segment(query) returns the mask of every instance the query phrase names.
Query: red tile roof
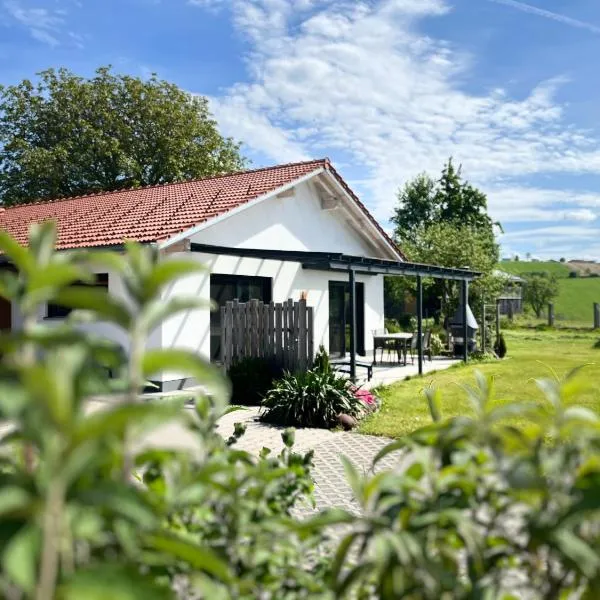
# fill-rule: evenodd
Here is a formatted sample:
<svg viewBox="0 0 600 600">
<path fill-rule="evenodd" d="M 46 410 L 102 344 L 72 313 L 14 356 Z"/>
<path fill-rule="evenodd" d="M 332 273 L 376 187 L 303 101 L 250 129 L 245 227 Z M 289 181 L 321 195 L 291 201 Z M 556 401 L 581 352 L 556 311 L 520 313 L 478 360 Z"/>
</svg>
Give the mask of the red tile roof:
<svg viewBox="0 0 600 600">
<path fill-rule="evenodd" d="M 167 239 L 194 226 L 216 217 L 320 169 L 328 169 L 344 187 L 362 210 L 389 242 L 393 243 L 363 205 L 333 168 L 327 158 L 272 167 L 192 181 L 89 195 L 10 207 L 0 212 L 0 227 L 6 230 L 21 243 L 26 244 L 29 224 L 54 219 L 58 228 L 57 249 L 64 249 L 118 245 L 127 240 L 154 242 Z"/>
</svg>

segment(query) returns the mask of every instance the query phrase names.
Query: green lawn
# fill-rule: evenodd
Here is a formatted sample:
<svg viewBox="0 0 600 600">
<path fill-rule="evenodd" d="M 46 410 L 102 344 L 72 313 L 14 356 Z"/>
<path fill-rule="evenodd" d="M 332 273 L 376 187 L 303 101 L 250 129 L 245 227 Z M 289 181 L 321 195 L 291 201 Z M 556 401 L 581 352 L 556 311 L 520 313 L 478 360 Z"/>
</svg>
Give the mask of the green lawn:
<svg viewBox="0 0 600 600">
<path fill-rule="evenodd" d="M 460 366 L 389 386 L 380 390 L 383 402 L 381 411 L 364 422 L 360 429 L 361 433 L 397 437 L 410 432 L 431 422 L 423 389 L 432 383 L 442 391 L 441 409 L 444 417 L 470 413 L 470 404 L 461 385 L 475 383 L 474 371 L 478 370 L 494 377 L 497 403 L 515 400 L 545 402 L 544 397 L 535 384 L 535 379 L 551 376 L 551 370 L 562 376 L 575 367 L 594 362 L 598 364 L 585 368 L 579 376 L 586 382 L 586 388 L 576 400 L 577 404 L 591 408 L 600 414 L 600 350 L 592 347 L 600 336 L 594 333 L 561 331 L 544 332 L 520 330 L 505 331 L 509 355 L 503 360 L 489 363 Z"/>
<path fill-rule="evenodd" d="M 571 270 L 567 264 L 565 263 L 546 261 L 535 262 L 515 261 L 503 261 L 499 263 L 498 269 L 516 275 L 521 275 L 534 272 L 546 272 L 555 274 L 559 278 L 568 278 Z"/>
<path fill-rule="evenodd" d="M 557 319 L 584 323 L 590 328 L 593 323 L 593 302 L 600 302 L 600 278 L 578 278 L 574 279 L 562 279 L 559 281 L 560 289 L 559 295 L 555 302 L 555 310 Z"/>
<path fill-rule="evenodd" d="M 499 268 L 504 271 L 518 275 L 534 272 L 547 272 L 555 274 L 559 279 L 560 294 L 555 300 L 555 316 L 558 325 L 570 327 L 591 327 L 593 323 L 593 302 L 600 302 L 600 278 L 586 277 L 568 278 L 572 269 L 566 264 L 558 262 L 541 262 L 505 261 L 500 263 Z M 532 324 L 547 321 L 546 314 L 541 321 L 530 316 L 521 320 L 522 324 Z"/>
</svg>

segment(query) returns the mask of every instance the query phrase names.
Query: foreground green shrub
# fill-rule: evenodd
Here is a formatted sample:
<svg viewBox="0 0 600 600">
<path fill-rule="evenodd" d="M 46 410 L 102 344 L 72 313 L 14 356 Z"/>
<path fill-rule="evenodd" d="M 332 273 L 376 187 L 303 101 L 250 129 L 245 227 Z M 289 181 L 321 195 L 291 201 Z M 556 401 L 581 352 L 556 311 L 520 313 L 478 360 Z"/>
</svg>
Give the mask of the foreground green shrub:
<svg viewBox="0 0 600 600">
<path fill-rule="evenodd" d="M 189 351 L 146 349 L 150 332 L 172 314 L 202 305 L 196 298 L 157 301 L 175 278 L 196 272 L 200 267 L 194 260 L 162 259 L 154 248 L 129 245 L 124 253 L 53 253 L 54 231 L 48 224 L 33 228 L 27 250 L 0 231 L 0 249 L 19 271 L 0 271 L 0 294 L 13 302 L 24 316 L 23 330 L 0 334 L 0 420 L 8 425 L 0 439 L 0 596 L 9 600 L 169 599 L 177 597 L 222 600 L 370 599 L 453 600 L 531 598 L 552 600 L 596 598 L 600 587 L 600 422 L 594 412 L 573 405 L 586 386 L 580 369 L 559 380 L 538 381 L 545 399 L 538 404 L 502 404 L 493 397 L 493 381 L 478 374 L 477 385 L 464 388 L 473 414 L 443 420 L 437 390 L 425 394 L 434 423 L 385 447 L 377 460 L 401 451 L 401 467 L 363 476 L 346 460 L 346 473 L 360 511 L 328 510 L 303 519 L 293 516 L 300 503 L 310 499 L 312 454 L 293 453 L 293 432 L 283 431 L 284 450 L 276 457 L 265 449 L 257 457 L 235 448 L 244 428 L 240 424 L 227 442 L 216 433 L 216 421 L 226 412 L 227 386 L 217 371 Z M 273 408 L 284 416 L 318 418 L 330 423 L 335 413 L 353 410 L 348 382 L 323 369 L 304 375 L 274 395 Z M 164 369 L 196 377 L 211 393 L 196 398 L 195 411 L 185 410 L 180 401 L 139 402 L 145 382 Z M 110 322 L 127 334 L 129 351 L 124 365 L 118 347 L 77 330 L 80 320 Z M 129 296 L 126 300 L 109 296 L 105 291 L 73 285 L 90 279 L 99 265 L 120 277 Z M 177 423 L 193 444 L 175 448 L 147 440 L 147 434 L 165 423 Z M 77 309 L 61 326 L 36 322 L 42 304 L 51 301 Z M 112 399 L 91 413 L 89 393 L 112 393 Z M 108 380 L 108 369 L 121 374 L 121 380 Z"/>
<path fill-rule="evenodd" d="M 410 453 L 403 469 L 363 477 L 347 462 L 345 467 L 363 514 L 340 543 L 332 575 L 337 597 L 348 597 L 349 588 L 358 596 L 387 599 L 407 598 L 423 600 L 489 598 L 533 598 L 537 599 L 596 598 L 600 583 L 600 423 L 595 413 L 569 405 L 582 383 L 575 370 L 562 382 L 551 380 L 539 382 L 550 407 L 495 403 L 492 379 L 478 375 L 478 385 L 465 388 L 473 408 L 474 416 L 442 419 L 439 393 L 431 388 L 426 394 L 434 423 L 381 450 L 376 462 L 395 451 Z M 529 424 L 517 430 L 510 422 L 517 416 Z"/>
<path fill-rule="evenodd" d="M 261 420 L 279 425 L 303 427 L 332 428 L 338 425 L 338 416 L 343 414 L 356 418 L 360 416 L 364 408 L 363 402 L 353 393 L 351 383 L 344 377 L 330 371 L 313 370 L 295 374 L 289 373 L 276 382 L 262 403 Z"/>
<path fill-rule="evenodd" d="M 283 374 L 283 369 L 273 360 L 255 357 L 247 357 L 232 365 L 228 372 L 228 377 L 231 384 L 231 402 L 236 405 L 240 405 L 255 406 L 260 405 L 267 392 L 271 389 L 273 382 Z"/>
<path fill-rule="evenodd" d="M 311 498 L 311 456 L 292 453 L 293 433 L 284 433 L 285 450 L 275 458 L 265 450 L 260 459 L 232 448 L 215 431 L 216 420 L 224 411 L 229 390 L 220 373 L 192 352 L 174 349 L 146 349 L 150 333 L 166 319 L 178 312 L 205 306 L 196 298 L 177 298 L 160 302 L 161 292 L 177 278 L 204 269 L 194 260 L 161 257 L 156 249 L 132 244 L 121 255 L 106 252 L 54 253 L 55 233 L 50 223 L 32 228 L 28 250 L 0 231 L 0 250 L 19 271 L 0 271 L 0 294 L 13 302 L 23 316 L 23 330 L 0 333 L 0 420 L 15 427 L 0 438 L 0 597 L 11 599 L 173 599 L 175 587 L 186 597 L 215 598 L 317 598 L 326 588 L 319 548 L 322 536 L 316 527 L 298 534 L 289 513 L 299 499 Z M 197 397 L 195 414 L 185 409 L 181 401 L 138 402 L 146 381 L 164 370 L 177 371 L 203 382 L 211 398 Z M 114 325 L 127 336 L 129 351 L 124 363 L 120 348 L 105 340 L 97 340 L 79 330 L 78 323 L 97 320 Z M 174 423 L 191 438 L 183 449 L 162 448 L 160 444 L 142 443 L 149 432 L 166 423 Z M 98 266 L 121 279 L 128 298 L 112 297 L 103 289 L 73 285 L 91 280 Z M 51 301 L 76 309 L 61 325 L 37 322 L 43 304 Z M 121 390 L 90 413 L 89 393 L 109 394 Z M 109 380 L 108 372 L 122 373 L 122 380 Z M 230 444 L 244 432 L 238 426 Z"/>
</svg>

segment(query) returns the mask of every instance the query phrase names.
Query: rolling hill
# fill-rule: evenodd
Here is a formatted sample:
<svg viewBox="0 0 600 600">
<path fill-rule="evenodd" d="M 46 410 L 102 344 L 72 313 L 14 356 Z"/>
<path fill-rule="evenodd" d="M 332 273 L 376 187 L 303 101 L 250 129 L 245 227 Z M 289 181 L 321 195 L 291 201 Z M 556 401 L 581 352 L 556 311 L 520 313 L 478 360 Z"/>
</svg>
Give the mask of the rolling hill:
<svg viewBox="0 0 600 600">
<path fill-rule="evenodd" d="M 593 320 L 593 302 L 600 302 L 600 277 L 569 277 L 570 272 L 574 270 L 580 275 L 584 275 L 589 267 L 591 272 L 597 272 L 596 266 L 600 272 L 600 264 L 577 261 L 570 263 L 563 263 L 551 261 L 530 262 L 520 261 L 502 261 L 499 266 L 502 271 L 521 276 L 528 273 L 543 272 L 554 273 L 559 279 L 560 292 L 555 301 L 555 312 L 557 323 L 564 322 L 576 325 L 591 327 Z"/>
</svg>

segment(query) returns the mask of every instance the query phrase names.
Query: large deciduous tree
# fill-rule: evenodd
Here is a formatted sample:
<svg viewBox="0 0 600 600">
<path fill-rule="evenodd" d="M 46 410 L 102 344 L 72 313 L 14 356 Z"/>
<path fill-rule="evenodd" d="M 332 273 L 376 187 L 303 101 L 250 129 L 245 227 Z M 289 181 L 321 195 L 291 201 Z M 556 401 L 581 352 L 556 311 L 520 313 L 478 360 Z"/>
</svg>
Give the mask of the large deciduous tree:
<svg viewBox="0 0 600 600">
<path fill-rule="evenodd" d="M 395 229 L 395 238 L 411 261 L 461 268 L 467 266 L 483 274 L 472 286 L 472 304 L 479 306 L 484 299 L 492 300 L 502 288 L 502 281 L 493 273 L 499 259 L 499 249 L 495 239 L 495 224 L 487 212 L 487 199 L 484 193 L 463 179 L 461 166 L 457 169 L 450 157 L 437 181 L 425 173 L 408 182 L 398 193 L 398 203 L 392 218 Z M 445 281 L 426 282 L 425 289 L 425 305 L 437 316 L 434 311 L 440 300 L 447 301 L 446 314 L 456 304 L 456 289 Z M 394 307 L 396 313 L 404 295 L 414 287 L 410 281 L 397 278 L 387 278 L 386 283 L 386 307 Z"/>
<path fill-rule="evenodd" d="M 5 204 L 15 204 L 36 200 L 170 182 L 231 172 L 243 169 L 247 161 L 241 156 L 239 143 L 222 135 L 209 111 L 207 99 L 187 92 L 154 76 L 146 80 L 130 76 L 114 74 L 109 67 L 102 67 L 90 79 L 81 78 L 64 69 L 43 71 L 35 84 L 26 79 L 16 86 L 0 87 L 0 200 Z"/>
<path fill-rule="evenodd" d="M 462 167 L 456 169 L 451 157 L 442 170 L 441 178 L 436 181 L 426 173 L 421 174 L 409 182 L 397 193 L 398 203 L 391 220 L 395 227 L 395 237 L 401 244 L 406 241 L 413 242 L 427 227 L 440 221 L 469 226 L 478 229 L 493 231 L 495 224 L 487 213 L 487 196 L 462 178 Z"/>
</svg>

